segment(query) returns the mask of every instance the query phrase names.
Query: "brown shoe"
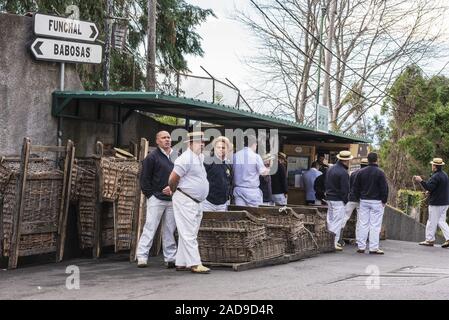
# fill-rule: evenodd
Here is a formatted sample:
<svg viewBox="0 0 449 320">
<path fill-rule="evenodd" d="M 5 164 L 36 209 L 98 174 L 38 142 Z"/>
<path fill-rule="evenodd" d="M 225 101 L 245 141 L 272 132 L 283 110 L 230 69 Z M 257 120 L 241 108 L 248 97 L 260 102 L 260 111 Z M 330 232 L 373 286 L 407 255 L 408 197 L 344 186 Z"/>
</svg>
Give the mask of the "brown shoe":
<svg viewBox="0 0 449 320">
<path fill-rule="evenodd" d="M 357 253 L 364 254 L 366 250 L 367 249 L 359 249 L 358 248 Z"/>
<path fill-rule="evenodd" d="M 444 248 L 449 248 L 449 240 L 446 240 L 442 245 L 441 247 Z"/>
<path fill-rule="evenodd" d="M 199 265 L 191 267 L 191 272 L 196 273 L 202 274 L 206 274 L 210 273 L 210 269 L 202 265 Z"/>
<path fill-rule="evenodd" d="M 176 266 L 176 271 L 190 271 L 190 268 L 188 268 L 185 266 Z"/>
<path fill-rule="evenodd" d="M 419 245 L 433 247 L 434 245 L 434 241 L 429 241 L 425 240 L 425 241 L 419 243 Z"/>
</svg>

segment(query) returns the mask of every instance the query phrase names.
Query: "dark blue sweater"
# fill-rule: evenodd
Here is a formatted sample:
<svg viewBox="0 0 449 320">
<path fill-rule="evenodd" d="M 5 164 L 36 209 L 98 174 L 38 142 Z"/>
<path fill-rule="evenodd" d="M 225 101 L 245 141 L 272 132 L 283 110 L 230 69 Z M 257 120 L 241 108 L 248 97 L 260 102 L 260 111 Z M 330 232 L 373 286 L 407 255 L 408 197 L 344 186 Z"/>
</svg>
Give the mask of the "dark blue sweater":
<svg viewBox="0 0 449 320">
<path fill-rule="evenodd" d="M 142 193 L 149 199 L 153 195 L 160 200 L 171 201 L 171 196 L 166 195 L 162 193 L 163 189 L 168 186 L 168 180 L 174 166 L 173 162 L 158 148 L 152 152 L 143 160 L 142 165 L 142 171 L 140 180 Z"/>
<path fill-rule="evenodd" d="M 326 200 L 331 201 L 342 201 L 346 204 L 348 202 L 349 186 L 349 175 L 347 171 L 348 168 L 341 162 L 337 160 L 337 163 L 329 169 L 327 171 L 325 181 L 326 196 Z"/>
<path fill-rule="evenodd" d="M 209 183 L 209 193 L 206 200 L 215 205 L 220 205 L 224 204 L 229 200 L 231 192 L 232 184 L 232 166 L 227 163 L 215 163 L 219 158 L 214 158 L 209 161 L 205 161 L 204 166 L 207 173 L 207 179 Z"/>
<path fill-rule="evenodd" d="M 386 204 L 388 197 L 388 186 L 384 172 L 379 168 L 377 164 L 371 164 L 366 167 L 359 170 L 356 176 L 354 184 L 351 191 L 354 195 L 356 200 L 379 200 Z"/>
<path fill-rule="evenodd" d="M 438 206 L 442 206 L 449 205 L 449 180 L 448 175 L 444 172 L 439 170 L 432 174 L 432 175 L 427 182 L 423 181 L 421 183 L 426 190 L 430 192 L 429 203 L 431 205 Z"/>
</svg>

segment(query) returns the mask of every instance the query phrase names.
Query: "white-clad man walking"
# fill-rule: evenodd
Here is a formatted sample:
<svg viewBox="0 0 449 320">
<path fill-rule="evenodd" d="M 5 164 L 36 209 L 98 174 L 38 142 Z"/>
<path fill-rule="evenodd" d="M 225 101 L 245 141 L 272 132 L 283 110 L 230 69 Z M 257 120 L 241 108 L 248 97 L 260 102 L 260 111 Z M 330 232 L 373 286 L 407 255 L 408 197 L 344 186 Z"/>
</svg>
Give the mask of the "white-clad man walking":
<svg viewBox="0 0 449 320">
<path fill-rule="evenodd" d="M 146 157 L 142 163 L 141 184 L 142 193 L 147 197 L 147 205 L 146 220 L 143 231 L 139 241 L 137 252 L 138 267 L 147 267 L 148 255 L 152 245 L 154 236 L 162 219 L 162 241 L 164 258 L 167 268 L 175 268 L 175 257 L 177 248 L 174 235 L 176 227 L 173 210 L 172 199 L 172 194 L 168 185 L 168 179 L 170 174 L 173 169 L 173 163 L 171 159 L 172 152 L 171 143 L 171 136 L 167 131 L 162 131 L 156 134 L 156 143 L 159 147 Z"/>
<path fill-rule="evenodd" d="M 418 182 L 430 193 L 429 198 L 429 215 L 426 227 L 426 240 L 418 244 L 428 246 L 433 246 L 435 241 L 435 235 L 438 226 L 439 226 L 446 240 L 442 246 L 442 248 L 449 248 L 449 226 L 446 221 L 446 217 L 449 206 L 449 179 L 447 174 L 441 169 L 445 164 L 441 158 L 434 158 L 432 162 L 431 162 L 433 174 L 428 181 L 424 181 L 420 176 L 413 176 L 414 180 Z"/>
<path fill-rule="evenodd" d="M 199 251 L 197 237 L 201 222 L 203 213 L 202 208 L 202 202 L 207 198 L 209 190 L 209 185 L 206 171 L 204 167 L 204 157 L 202 153 L 204 149 L 204 134 L 201 132 L 193 132 L 188 134 L 186 142 L 189 146 L 185 152 L 177 159 L 175 160 L 174 167 L 169 179 L 169 184 L 170 188 L 173 193 L 173 200 L 174 214 L 179 234 L 178 249 L 176 256 L 176 270 L 180 271 L 185 270 L 189 270 L 195 273 L 208 273 L 211 271 L 202 265 Z"/>
</svg>

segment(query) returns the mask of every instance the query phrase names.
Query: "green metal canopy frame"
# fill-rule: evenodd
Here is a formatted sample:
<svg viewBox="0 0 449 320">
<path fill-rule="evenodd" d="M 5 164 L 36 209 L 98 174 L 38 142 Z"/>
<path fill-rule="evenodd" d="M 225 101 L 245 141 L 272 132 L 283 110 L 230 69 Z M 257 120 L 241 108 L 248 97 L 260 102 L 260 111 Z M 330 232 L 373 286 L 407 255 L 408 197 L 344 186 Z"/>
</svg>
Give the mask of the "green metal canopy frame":
<svg viewBox="0 0 449 320">
<path fill-rule="evenodd" d="M 74 104 L 79 108 L 84 108 L 86 103 L 91 103 L 102 105 L 115 106 L 128 112 L 117 122 L 109 122 L 116 125 L 124 123 L 134 111 L 143 111 L 155 114 L 174 116 L 180 118 L 193 119 L 224 126 L 226 128 L 278 129 L 280 134 L 292 137 L 298 136 L 302 139 L 307 139 L 325 142 L 348 143 L 371 143 L 367 139 L 355 136 L 330 131 L 326 133 L 316 131 L 313 127 L 300 124 L 296 122 L 267 115 L 238 109 L 220 104 L 212 104 L 205 101 L 179 97 L 153 92 L 122 92 L 100 91 L 55 91 L 53 94 L 52 115 L 58 118 L 68 118 L 82 120 L 88 120 L 72 115 L 63 113 L 69 106 Z"/>
</svg>

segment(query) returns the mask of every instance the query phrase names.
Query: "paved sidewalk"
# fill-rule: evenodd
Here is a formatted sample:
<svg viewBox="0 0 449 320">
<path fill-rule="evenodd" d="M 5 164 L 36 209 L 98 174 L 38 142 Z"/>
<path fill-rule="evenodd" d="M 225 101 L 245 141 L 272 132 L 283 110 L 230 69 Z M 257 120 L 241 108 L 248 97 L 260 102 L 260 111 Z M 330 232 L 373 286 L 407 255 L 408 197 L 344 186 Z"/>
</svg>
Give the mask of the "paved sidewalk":
<svg viewBox="0 0 449 320">
<path fill-rule="evenodd" d="M 63 263 L 19 268 L 15 270 L 0 270 L 0 299 L 173 299 L 177 300 L 206 299 L 376 299 L 449 299 L 449 250 L 438 247 L 430 248 L 418 246 L 414 243 L 387 240 L 380 243 L 386 252 L 385 256 L 363 255 L 355 253 L 356 247 L 347 245 L 342 253 L 323 254 L 313 258 L 287 264 L 237 272 L 226 270 L 213 270 L 209 275 L 199 275 L 188 272 L 177 272 L 172 269 L 164 269 L 161 257 L 153 258 L 150 262 L 148 268 L 140 269 L 126 260 L 127 256 L 112 256 L 95 261 L 87 259 L 67 261 Z M 80 273 L 80 290 L 70 290 L 66 289 L 66 267 L 72 265 L 79 267 Z"/>
</svg>

